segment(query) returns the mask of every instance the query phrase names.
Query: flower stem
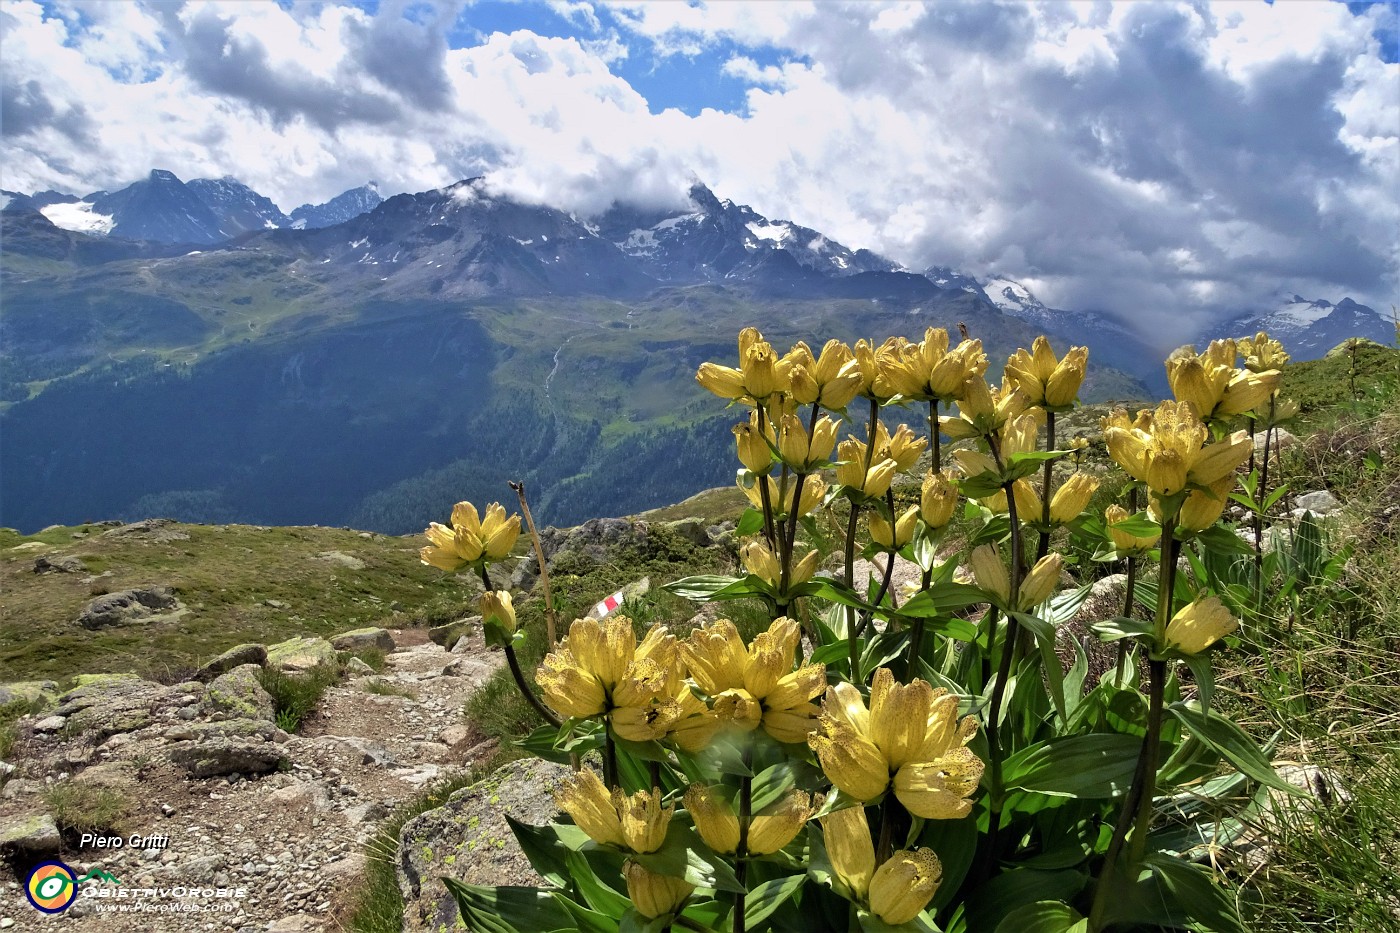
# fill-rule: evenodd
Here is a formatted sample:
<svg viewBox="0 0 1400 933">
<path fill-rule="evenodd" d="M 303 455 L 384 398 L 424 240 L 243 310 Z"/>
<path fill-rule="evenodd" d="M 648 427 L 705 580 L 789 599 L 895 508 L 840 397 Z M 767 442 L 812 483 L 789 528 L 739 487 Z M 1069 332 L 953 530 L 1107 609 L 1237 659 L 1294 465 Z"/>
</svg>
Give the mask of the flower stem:
<svg viewBox="0 0 1400 933">
<path fill-rule="evenodd" d="M 746 906 L 748 855 L 748 838 L 752 815 L 752 779 L 751 770 L 752 750 L 751 746 L 746 746 L 743 753 L 744 774 L 741 779 L 739 806 L 739 840 L 736 850 L 735 873 L 740 889 L 735 898 L 735 912 L 732 927 L 733 933 L 746 933 Z"/>
<path fill-rule="evenodd" d="M 777 552 L 777 539 L 775 529 L 773 504 L 771 500 L 767 475 L 757 477 L 763 514 L 765 538 L 770 548 Z M 758 418 L 758 428 L 761 437 L 766 437 L 765 425 L 766 411 L 763 404 L 759 403 L 756 407 Z"/>
<path fill-rule="evenodd" d="M 619 786 L 618 777 L 616 745 L 611 727 L 605 720 L 604 724 L 605 742 L 603 751 L 604 783 L 609 789 Z"/>
<path fill-rule="evenodd" d="M 513 647 L 507 644 L 505 651 L 507 662 L 519 691 L 536 712 L 551 726 L 557 728 L 561 725 L 561 721 L 548 709 L 529 687 L 525 679 Z"/>
<path fill-rule="evenodd" d="M 1120 855 L 1131 828 L 1133 836 L 1127 864 L 1122 866 L 1125 877 L 1132 877 L 1134 868 L 1141 860 L 1152 815 L 1159 752 L 1166 661 L 1150 658 L 1148 679 L 1149 707 L 1147 727 L 1133 780 L 1120 812 L 1104 861 L 1088 923 L 1088 933 L 1099 933 L 1103 928 L 1104 916 L 1120 872 Z M 1173 610 L 1176 562 L 1175 527 L 1180 501 L 1162 519 L 1163 535 L 1160 547 L 1158 594 L 1153 643 L 1154 652 L 1165 646 L 1165 631 Z"/>
<path fill-rule="evenodd" d="M 854 558 L 856 534 L 858 524 L 859 506 L 855 501 L 849 501 L 849 516 L 845 544 L 845 573 L 846 579 L 852 590 L 856 590 L 854 576 Z M 859 648 L 856 612 L 854 606 L 847 606 L 845 610 L 847 627 L 851 677 L 853 681 L 859 680 L 858 669 Z"/>
<path fill-rule="evenodd" d="M 547 639 L 549 648 L 553 649 L 557 643 L 557 624 L 547 563 L 543 552 L 541 540 L 526 498 L 525 484 L 521 481 L 512 481 L 508 484 L 517 493 L 536 556 L 543 588 Z"/>
<path fill-rule="evenodd" d="M 936 473 L 941 472 L 941 444 L 939 428 L 938 411 L 938 398 L 931 398 L 929 402 L 929 421 L 931 464 L 931 472 Z"/>
<path fill-rule="evenodd" d="M 1037 561 L 1048 554 L 1051 534 L 1050 525 L 1053 473 L 1053 460 L 1047 459 L 1044 464 L 1041 495 L 1042 499 L 1042 513 L 1041 520 L 1043 528 L 1040 532 L 1037 550 Z M 1047 411 L 1046 436 L 1046 451 L 1055 450 L 1056 439 L 1055 435 L 1056 417 L 1054 411 Z"/>
</svg>

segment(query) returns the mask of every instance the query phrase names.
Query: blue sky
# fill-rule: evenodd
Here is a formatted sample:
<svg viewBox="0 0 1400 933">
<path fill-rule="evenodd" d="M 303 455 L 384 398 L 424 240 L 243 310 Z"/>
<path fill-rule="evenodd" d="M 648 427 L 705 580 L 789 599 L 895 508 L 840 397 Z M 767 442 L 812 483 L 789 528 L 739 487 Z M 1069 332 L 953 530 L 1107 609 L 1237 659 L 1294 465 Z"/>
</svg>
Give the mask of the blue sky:
<svg viewBox="0 0 1400 933">
<path fill-rule="evenodd" d="M 1266 306 L 1294 293 L 1387 307 L 1400 290 L 1400 65 L 1396 65 L 1400 5 L 1304 0 L 1091 0 L 715 2 L 384 0 L 366 3 L 100 0 L 7 0 L 0 9 L 5 55 L 0 57 L 0 189 L 86 192 L 119 187 L 159 167 L 185 178 L 234 175 L 289 210 L 376 178 L 385 193 L 423 190 L 484 173 L 499 194 L 592 215 L 618 200 L 683 208 L 692 179 L 771 217 L 791 219 L 919 269 L 935 265 L 1017 280 L 1053 306 L 1093 306 L 1143 323 L 1185 329 L 1210 316 Z"/>
</svg>

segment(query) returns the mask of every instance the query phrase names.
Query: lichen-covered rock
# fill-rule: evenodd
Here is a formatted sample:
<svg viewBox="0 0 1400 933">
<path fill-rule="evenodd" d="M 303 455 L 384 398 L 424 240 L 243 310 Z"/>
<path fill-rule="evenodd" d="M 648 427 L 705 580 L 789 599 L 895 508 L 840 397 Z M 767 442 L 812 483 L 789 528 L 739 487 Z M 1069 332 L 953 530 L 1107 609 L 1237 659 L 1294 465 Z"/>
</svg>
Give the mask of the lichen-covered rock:
<svg viewBox="0 0 1400 933">
<path fill-rule="evenodd" d="M 259 680 L 260 667 L 256 664 L 245 664 L 219 676 L 206 688 L 203 709 L 208 715 L 257 720 L 271 720 L 275 714 L 275 702 L 262 686 Z"/>
<path fill-rule="evenodd" d="M 544 885 L 520 850 L 505 816 L 533 825 L 546 825 L 557 813 L 552 790 L 571 771 L 568 767 L 531 758 L 509 763 L 478 784 L 456 791 L 441 808 L 422 813 L 405 824 L 400 834 L 396 866 L 400 890 L 404 898 L 404 931 L 432 931 L 454 928 L 458 917 L 457 905 L 440 880 L 446 876 L 468 883 L 498 885 Z"/>
<path fill-rule="evenodd" d="M 302 673 L 323 665 L 333 665 L 336 661 L 336 653 L 330 642 L 321 637 L 298 637 L 267 647 L 267 666 L 285 673 Z"/>
<path fill-rule="evenodd" d="M 0 684 L 0 708 L 22 703 L 30 707 L 32 711 L 37 712 L 51 707 L 57 702 L 59 693 L 58 684 L 53 681 L 25 681 Z"/>
<path fill-rule="evenodd" d="M 152 585 L 99 596 L 90 601 L 78 616 L 77 624 L 90 630 L 140 622 L 148 622 L 159 615 L 178 613 L 182 608 L 170 586 Z"/>
<path fill-rule="evenodd" d="M 1295 500 L 1295 504 L 1298 509 L 1310 511 L 1318 515 L 1328 515 L 1341 507 L 1341 502 L 1329 491 L 1324 489 L 1299 495 Z"/>
<path fill-rule="evenodd" d="M 428 631 L 429 639 L 434 643 L 450 650 L 461 638 L 466 636 L 481 625 L 481 616 L 475 615 L 462 618 L 452 622 L 437 626 L 430 627 Z"/>
<path fill-rule="evenodd" d="M 244 719 L 213 723 L 199 723 L 184 728 L 179 734 L 182 740 L 169 747 L 167 754 L 171 761 L 184 768 L 192 777 L 201 778 L 232 774 L 259 774 L 278 769 L 287 756 L 277 740 L 279 731 L 270 722 Z"/>
<path fill-rule="evenodd" d="M 84 572 L 88 569 L 79 558 L 71 556 L 41 556 L 35 559 L 33 572 L 37 574 L 62 573 L 79 573 Z"/>
<path fill-rule="evenodd" d="M 386 653 L 394 650 L 395 644 L 392 636 L 386 629 L 369 627 L 343 633 L 332 638 L 331 643 L 334 648 L 340 651 L 378 650 Z"/>
<path fill-rule="evenodd" d="M 249 664 L 260 666 L 266 665 L 268 654 L 267 648 L 259 644 L 243 644 L 231 648 L 200 667 L 195 675 L 195 680 L 206 683 L 231 670 Z"/>
<path fill-rule="evenodd" d="M 116 734 L 138 730 L 151 724 L 153 708 L 178 695 L 174 689 L 141 679 L 134 674 L 78 675 L 75 688 L 62 695 L 60 705 L 53 711 L 55 715 L 68 717 L 67 728 L 74 733 L 88 736 L 96 743 Z"/>
<path fill-rule="evenodd" d="M 44 855 L 58 853 L 61 842 L 60 833 L 51 816 L 46 813 L 26 813 L 0 821 L 0 850 L 17 851 L 32 855 Z"/>
</svg>

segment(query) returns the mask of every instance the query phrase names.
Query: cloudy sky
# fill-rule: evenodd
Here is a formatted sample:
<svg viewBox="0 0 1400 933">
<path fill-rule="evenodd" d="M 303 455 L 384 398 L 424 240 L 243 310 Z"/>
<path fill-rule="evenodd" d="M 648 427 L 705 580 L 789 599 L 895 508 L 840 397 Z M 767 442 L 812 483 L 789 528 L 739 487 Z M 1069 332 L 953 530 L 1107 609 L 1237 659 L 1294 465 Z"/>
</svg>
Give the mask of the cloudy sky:
<svg viewBox="0 0 1400 933">
<path fill-rule="evenodd" d="M 119 0 L 0 0 L 0 187 L 27 192 L 51 188 L 80 194 L 123 186 L 159 166 L 186 178 L 234 175 L 288 209 L 375 179 L 385 194 L 435 187 L 485 173 L 500 192 L 589 215 L 620 199 L 656 204 L 679 202 L 692 177 L 763 214 L 816 227 L 852 247 L 870 247 L 919 271 L 933 264 L 1020 280 L 1053 306 L 1101 308 L 1130 319 L 1183 322 L 1272 303 L 1292 292 L 1336 301 L 1348 295 L 1385 311 L 1400 298 L 1400 67 L 1397 63 L 1397 3 L 1236 0 L 1229 2 L 615 2 L 152 2 Z"/>
</svg>

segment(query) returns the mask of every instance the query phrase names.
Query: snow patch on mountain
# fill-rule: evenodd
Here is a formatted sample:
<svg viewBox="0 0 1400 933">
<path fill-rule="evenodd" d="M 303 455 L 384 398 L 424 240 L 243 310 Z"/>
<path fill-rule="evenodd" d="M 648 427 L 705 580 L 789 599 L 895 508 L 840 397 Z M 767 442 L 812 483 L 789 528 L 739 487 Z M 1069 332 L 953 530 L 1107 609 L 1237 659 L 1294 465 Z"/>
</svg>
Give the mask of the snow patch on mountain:
<svg viewBox="0 0 1400 933">
<path fill-rule="evenodd" d="M 40 212 L 56 226 L 68 230 L 93 235 L 105 236 L 110 233 L 115 223 L 114 216 L 95 212 L 93 203 L 84 201 L 69 203 L 54 203 L 41 208 Z"/>
<path fill-rule="evenodd" d="M 982 291 L 992 303 L 1005 313 L 1017 314 L 1028 311 L 1045 309 L 1045 307 L 1026 287 L 1010 279 L 992 278 L 982 284 Z"/>
</svg>

